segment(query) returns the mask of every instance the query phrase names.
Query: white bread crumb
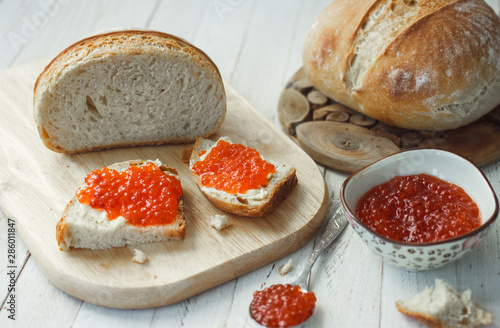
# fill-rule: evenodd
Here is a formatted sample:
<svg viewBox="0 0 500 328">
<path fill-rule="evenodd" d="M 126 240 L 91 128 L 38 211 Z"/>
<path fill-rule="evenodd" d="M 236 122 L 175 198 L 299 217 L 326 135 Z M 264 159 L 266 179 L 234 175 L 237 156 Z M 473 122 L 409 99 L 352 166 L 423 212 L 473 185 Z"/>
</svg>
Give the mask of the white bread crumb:
<svg viewBox="0 0 500 328">
<path fill-rule="evenodd" d="M 281 266 L 280 267 L 278 270 L 278 274 L 282 276 L 283 276 L 289 273 L 293 268 L 293 261 L 291 258 L 288 262 Z"/>
<path fill-rule="evenodd" d="M 145 253 L 140 250 L 136 249 L 134 249 L 134 257 L 132 258 L 132 262 L 136 263 L 143 264 L 149 261 L 150 260 L 146 257 Z"/>
<path fill-rule="evenodd" d="M 490 325 L 492 322 L 492 314 L 480 308 L 471 298 L 471 290 L 468 289 L 461 293 L 457 291 L 451 286 L 439 279 L 435 279 L 435 287 L 427 287 L 408 301 L 397 301 L 396 306 L 399 311 L 416 319 L 432 327 L 451 328 L 470 328 L 482 325 Z"/>
<path fill-rule="evenodd" d="M 210 223 L 213 228 L 220 231 L 230 226 L 231 226 L 231 224 L 228 219 L 227 216 L 218 214 L 216 214 L 211 217 L 211 223 Z"/>
</svg>

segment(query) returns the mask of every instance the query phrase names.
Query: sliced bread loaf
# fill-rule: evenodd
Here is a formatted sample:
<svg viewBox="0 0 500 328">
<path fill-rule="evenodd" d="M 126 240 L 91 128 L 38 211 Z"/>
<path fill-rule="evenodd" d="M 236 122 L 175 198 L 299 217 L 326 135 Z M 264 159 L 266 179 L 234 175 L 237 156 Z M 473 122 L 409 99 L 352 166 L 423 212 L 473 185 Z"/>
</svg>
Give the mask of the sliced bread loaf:
<svg viewBox="0 0 500 328">
<path fill-rule="evenodd" d="M 267 183 L 243 193 L 232 192 L 228 192 L 220 188 L 216 188 L 204 185 L 202 181 L 202 176 L 196 173 L 194 168 L 197 163 L 206 159 L 212 150 L 221 140 L 233 144 L 230 138 L 226 137 L 222 137 L 215 142 L 210 140 L 201 138 L 196 141 L 190 159 L 190 167 L 193 177 L 201 191 L 210 202 L 218 208 L 231 213 L 244 216 L 258 217 L 267 215 L 275 209 L 286 197 L 297 183 L 296 170 L 289 165 L 275 163 L 271 161 L 264 160 L 275 167 L 275 172 L 267 179 Z M 245 170 L 241 170 L 243 164 L 238 167 L 225 172 L 220 171 L 214 174 L 236 177 L 240 174 L 244 174 Z M 231 178 L 228 178 L 228 184 L 232 183 Z M 228 162 L 230 158 L 220 160 Z M 215 173 L 209 171 L 209 175 Z"/>
<path fill-rule="evenodd" d="M 224 86 L 217 67 L 204 52 L 185 41 L 172 35 L 151 31 L 125 30 L 91 36 L 72 45 L 59 54 L 45 69 L 37 79 L 34 91 L 34 116 L 40 137 L 49 149 L 64 153 L 75 153 L 117 147 L 172 143 L 194 142 L 196 138 L 209 136 L 222 124 L 226 111 L 226 102 Z"/>
<path fill-rule="evenodd" d="M 129 219 L 120 215 L 116 218 L 110 219 L 108 214 L 105 210 L 93 208 L 88 204 L 84 204 L 79 201 L 78 192 L 87 188 L 88 186 L 85 182 L 70 201 L 57 225 L 56 237 L 60 250 L 67 250 L 74 248 L 103 249 L 172 239 L 183 240 L 185 233 L 185 222 L 183 212 L 183 205 L 182 194 L 177 200 L 177 211 L 174 220 L 167 224 L 130 224 Z M 107 168 L 121 173 L 131 166 L 140 166 L 151 163 L 158 167 L 165 175 L 169 175 L 179 180 L 176 170 L 169 168 L 158 161 L 151 161 L 133 160 L 112 165 Z M 145 187 L 145 193 L 156 187 L 154 183 Z M 127 191 L 123 185 L 123 191 Z M 100 190 L 105 194 L 106 190 Z M 135 190 L 127 190 L 132 193 Z M 138 198 L 137 202 L 142 201 Z"/>
</svg>

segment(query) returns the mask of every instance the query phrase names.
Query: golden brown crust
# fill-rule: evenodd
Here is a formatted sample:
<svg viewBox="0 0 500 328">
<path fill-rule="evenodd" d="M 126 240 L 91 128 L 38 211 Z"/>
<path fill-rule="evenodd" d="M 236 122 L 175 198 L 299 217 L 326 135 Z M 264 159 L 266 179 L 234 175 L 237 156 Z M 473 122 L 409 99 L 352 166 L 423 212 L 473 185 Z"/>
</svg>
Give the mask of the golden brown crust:
<svg viewBox="0 0 500 328">
<path fill-rule="evenodd" d="M 183 195 L 181 195 L 178 201 L 178 211 L 177 216 L 174 222 L 170 224 L 162 226 L 156 226 L 164 229 L 160 232 L 165 239 L 183 240 L 185 237 L 185 231 L 186 223 L 184 217 L 184 210 Z M 75 248 L 71 245 L 66 245 L 66 238 L 70 237 L 71 232 L 66 222 L 66 215 L 67 209 L 74 205 L 79 200 L 75 194 L 66 207 L 65 211 L 63 213 L 62 217 L 56 226 L 56 240 L 61 251 L 69 250 Z M 126 162 L 110 165 L 109 168 L 117 168 L 122 167 L 127 162 L 127 167 L 131 165 L 140 165 L 145 163 L 147 161 L 141 160 L 131 160 Z M 158 166 L 163 172 L 167 172 L 171 174 L 178 175 L 178 171 L 165 165 Z M 140 230 L 141 226 L 136 228 Z M 151 227 L 149 225 L 146 229 Z"/>
<path fill-rule="evenodd" d="M 398 302 L 396 302 L 396 307 L 398 311 L 419 321 L 425 324 L 430 327 L 437 328 L 451 328 L 444 325 L 437 319 L 427 315 L 420 313 L 409 311 L 405 308 Z"/>
<path fill-rule="evenodd" d="M 91 36 L 81 40 L 69 46 L 60 53 L 49 63 L 35 81 L 33 103 L 36 111 L 36 104 L 39 90 L 45 89 L 44 86 L 49 84 L 58 77 L 61 71 L 66 67 L 81 61 L 98 58 L 104 55 L 103 51 L 99 51 L 100 46 L 116 43 L 118 48 L 112 53 L 107 52 L 104 54 L 112 56 L 122 53 L 135 53 L 139 51 L 146 51 L 150 48 L 154 50 L 162 49 L 175 50 L 188 56 L 193 60 L 207 69 L 212 70 L 218 79 L 220 84 L 223 85 L 222 77 L 215 63 L 200 49 L 180 38 L 169 34 L 157 31 L 139 30 L 121 30 Z M 194 142 L 196 138 L 188 139 L 174 139 L 163 141 L 128 143 L 122 143 L 97 147 L 89 147 L 85 149 L 71 150 L 63 149 L 62 147 L 52 144 L 50 136 L 42 124 L 37 123 L 37 129 L 40 137 L 46 147 L 53 151 L 66 154 L 75 154 L 121 147 L 129 147 L 148 146 L 166 144 L 177 144 Z M 202 137 L 208 137 L 217 131 L 225 119 L 221 119 L 218 125 Z M 221 92 L 225 93 L 224 87 Z M 140 35 L 139 39 L 135 38 Z"/>
<path fill-rule="evenodd" d="M 218 69 L 214 62 L 200 49 L 191 44 L 185 40 L 170 34 L 157 31 L 137 30 L 129 30 L 113 31 L 95 35 L 85 38 L 76 42 L 65 49 L 60 53 L 46 66 L 44 70 L 37 79 L 34 86 L 34 93 L 36 94 L 39 87 L 43 80 L 50 79 L 57 75 L 58 70 L 62 67 L 66 66 L 71 62 L 79 61 L 90 55 L 92 51 L 101 44 L 107 44 L 114 41 L 131 41 L 126 37 L 141 35 L 146 37 L 153 36 L 158 38 L 156 41 L 171 49 L 176 49 L 184 51 L 188 53 L 192 56 L 197 59 L 197 62 L 208 68 L 215 69 L 222 84 L 222 78 Z M 148 40 L 144 39 L 143 46 L 148 45 Z"/>
<path fill-rule="evenodd" d="M 181 195 L 178 201 L 178 213 L 175 221 L 177 225 L 178 226 L 174 229 L 169 230 L 166 232 L 168 232 L 165 236 L 168 238 L 183 240 L 185 237 L 185 232 L 186 222 L 184 218 L 184 208 L 183 195 Z"/>
<path fill-rule="evenodd" d="M 242 216 L 255 217 L 260 217 L 265 216 L 272 212 L 292 191 L 295 185 L 297 184 L 296 169 L 293 169 L 281 182 L 274 187 L 269 196 L 258 205 L 248 205 L 244 199 L 238 199 L 239 203 L 231 203 L 223 199 L 214 196 L 209 193 L 205 192 L 199 176 L 191 171 L 194 179 L 197 185 L 205 197 L 216 207 L 227 212 Z M 193 150 L 191 154 L 191 159 L 197 159 L 198 157 L 200 143 L 203 138 L 198 138 L 193 147 Z"/>
<path fill-rule="evenodd" d="M 65 237 L 67 234 L 67 225 L 64 219 L 64 217 L 62 217 L 56 226 L 56 238 L 60 251 L 67 250 L 68 248 L 65 242 Z"/>
<path fill-rule="evenodd" d="M 359 1 L 355 6 L 346 0 L 339 0 L 330 5 L 319 17 L 311 29 L 304 45 L 304 69 L 314 86 L 337 101 L 386 123 L 407 128 L 437 130 L 454 128 L 467 124 L 485 114 L 495 106 L 484 99 L 477 107 L 466 105 L 463 111 L 455 113 L 447 109 L 454 104 L 466 104 L 482 93 L 486 87 L 493 88 L 487 92 L 495 94 L 499 92 L 498 86 L 490 85 L 500 72 L 500 19 L 483 0 L 450 0 L 438 1 L 422 0 L 415 2 L 381 0 Z M 371 56 L 374 61 L 370 64 L 366 58 L 361 59 L 369 66 L 363 67 L 359 75 L 354 74 L 352 68 L 357 56 L 359 42 L 366 37 L 368 26 L 388 25 L 387 31 L 378 37 L 379 43 L 384 45 L 379 57 Z M 380 15 L 380 8 L 387 3 L 391 4 L 385 10 L 388 16 L 373 22 L 368 20 L 375 12 Z M 392 36 L 388 34 L 395 28 L 397 32 Z M 495 103 L 497 98 L 491 98 Z"/>
<path fill-rule="evenodd" d="M 303 60 L 304 70 L 313 84 L 316 88 L 332 98 L 353 108 L 352 100 L 348 95 L 346 87 L 346 75 L 350 62 L 352 54 L 352 45 L 355 40 L 357 33 L 363 26 L 369 14 L 380 0 L 367 0 L 358 2 L 355 6 L 342 7 L 342 1 L 335 1 L 321 13 L 317 20 L 317 25 L 313 25 L 309 31 L 304 44 L 303 53 Z M 342 29 L 329 21 L 334 22 L 349 22 L 349 24 L 343 24 Z M 336 62 L 331 59 L 333 53 L 337 54 L 340 59 Z M 334 72 L 342 77 L 338 79 L 332 78 L 328 78 Z"/>
<path fill-rule="evenodd" d="M 184 140 L 176 139 L 166 142 L 165 141 L 151 142 L 123 143 L 99 147 L 90 147 L 85 149 L 74 151 L 69 151 L 57 146 L 52 145 L 49 138 L 40 137 L 42 140 L 45 146 L 49 149 L 56 152 L 68 155 L 79 154 L 110 149 L 119 148 L 139 147 L 148 146 L 152 146 L 168 144 L 177 144 L 190 143 L 194 141 L 194 139 L 182 139 Z M 219 124 L 216 128 L 204 137 L 208 137 L 214 133 L 220 126 Z"/>
</svg>

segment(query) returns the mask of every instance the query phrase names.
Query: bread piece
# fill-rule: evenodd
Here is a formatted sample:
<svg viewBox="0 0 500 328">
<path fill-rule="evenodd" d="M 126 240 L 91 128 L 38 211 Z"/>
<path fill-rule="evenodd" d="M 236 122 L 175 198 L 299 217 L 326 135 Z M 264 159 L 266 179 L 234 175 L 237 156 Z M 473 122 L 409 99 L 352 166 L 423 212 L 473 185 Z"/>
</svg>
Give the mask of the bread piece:
<svg viewBox="0 0 500 328">
<path fill-rule="evenodd" d="M 184 238 L 185 234 L 185 222 L 183 212 L 183 202 L 182 195 L 178 201 L 178 213 L 176 218 L 173 223 L 167 225 L 145 226 L 137 226 L 128 224 L 126 219 L 121 216 L 113 220 L 109 220 L 105 211 L 94 209 L 88 205 L 83 204 L 79 202 L 76 193 L 67 206 L 56 228 L 56 239 L 61 250 L 68 250 L 72 248 L 103 249 L 115 247 L 120 247 L 128 245 L 134 245 L 156 241 L 173 240 L 180 240 Z M 151 161 L 133 160 L 125 162 L 114 164 L 107 168 L 119 171 L 124 171 L 131 165 L 135 165 L 140 166 L 150 162 L 158 166 L 166 174 L 174 175 L 178 179 L 177 171 L 161 164 L 159 161 Z M 85 182 L 80 188 L 86 188 Z"/>
<path fill-rule="evenodd" d="M 398 311 L 415 318 L 431 327 L 442 328 L 470 328 L 483 325 L 490 325 L 492 322 L 492 314 L 479 308 L 475 302 L 471 299 L 471 290 L 469 289 L 462 293 L 458 292 L 451 286 L 439 279 L 435 279 L 435 287 L 427 287 L 421 292 L 408 301 L 399 301 L 395 303 Z"/>
<path fill-rule="evenodd" d="M 291 259 L 289 259 L 286 263 L 279 267 L 278 272 L 279 275 L 282 276 L 286 275 L 287 274 L 293 269 L 294 265 L 293 260 Z"/>
<path fill-rule="evenodd" d="M 140 264 L 144 264 L 148 262 L 149 260 L 145 254 L 145 253 L 138 249 L 134 249 L 134 255 L 132 259 L 132 262 Z"/>
<path fill-rule="evenodd" d="M 288 165 L 275 163 L 268 160 L 267 161 L 275 166 L 276 171 L 269 180 L 267 185 L 258 189 L 250 190 L 244 194 L 232 194 L 202 185 L 200 177 L 192 171 L 193 165 L 200 160 L 199 152 L 204 150 L 208 152 L 221 139 L 231 143 L 233 142 L 227 137 L 222 137 L 216 142 L 201 138 L 197 140 L 194 146 L 190 161 L 190 167 L 195 181 L 202 192 L 211 203 L 218 208 L 231 213 L 244 216 L 256 217 L 265 216 L 274 210 L 286 197 L 290 193 L 297 182 L 296 169 Z"/>
<path fill-rule="evenodd" d="M 216 66 L 205 53 L 182 39 L 165 33 L 150 31 L 124 30 L 91 36 L 72 45 L 59 54 L 45 69 L 37 79 L 34 92 L 34 116 L 40 137 L 48 148 L 60 153 L 75 153 L 117 147 L 173 143 L 194 142 L 196 138 L 210 136 L 222 124 L 226 111 L 226 96 L 221 76 Z"/>
<path fill-rule="evenodd" d="M 405 128 L 425 130 L 443 130 L 456 128 L 474 121 L 500 104 L 500 17 L 482 0 L 445 0 L 441 1 L 421 0 L 337 0 L 324 10 L 309 29 L 303 48 L 303 61 L 305 73 L 316 88 L 338 102 L 388 124 Z"/>
<path fill-rule="evenodd" d="M 231 224 L 229 221 L 227 216 L 225 215 L 216 214 L 211 217 L 210 225 L 215 229 L 220 231 L 231 226 Z"/>
</svg>

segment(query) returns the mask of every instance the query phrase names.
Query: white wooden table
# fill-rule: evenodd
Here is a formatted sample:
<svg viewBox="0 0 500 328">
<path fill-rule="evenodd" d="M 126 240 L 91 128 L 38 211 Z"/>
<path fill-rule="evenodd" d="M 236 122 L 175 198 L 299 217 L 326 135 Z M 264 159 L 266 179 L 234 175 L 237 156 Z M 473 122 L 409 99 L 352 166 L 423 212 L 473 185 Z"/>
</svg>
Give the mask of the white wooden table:
<svg viewBox="0 0 500 328">
<path fill-rule="evenodd" d="M 279 96 L 286 82 L 301 65 L 301 46 L 306 33 L 313 20 L 331 0 L 304 1 L 300 0 L 184 0 L 99 1 L 53 0 L 0 0 L 0 70 L 45 58 L 52 58 L 67 46 L 91 33 L 115 27 L 138 27 L 155 29 L 183 37 L 205 51 L 218 66 L 225 81 L 230 84 L 271 121 L 277 124 L 276 109 Z M 408 299 L 438 278 L 443 279 L 460 290 L 471 288 L 475 299 L 494 315 L 494 327 L 500 327 L 500 223 L 496 225 L 482 245 L 461 260 L 440 269 L 420 273 L 403 271 L 384 264 L 367 249 L 349 226 L 338 241 L 321 256 L 313 269 L 311 277 L 311 287 L 318 297 L 316 312 L 307 327 L 424 327 L 397 312 L 394 303 L 400 299 Z M 16 246 L 18 269 L 16 280 L 16 321 L 9 320 L 5 302 L 8 298 L 7 237 L 8 218 L 0 212 L 0 327 L 236 327 L 245 327 L 252 292 L 275 283 L 286 283 L 288 278 L 278 275 L 278 268 L 290 258 L 299 263 L 307 258 L 314 244 L 314 240 L 293 254 L 177 304 L 158 308 L 139 310 L 111 309 L 90 304 L 63 293 L 47 280 L 21 239 L 17 238 Z M 347 175 L 328 169 L 323 169 L 331 198 L 337 198 L 339 187 Z M 482 168 L 498 194 L 500 194 L 500 162 Z M 488 1 L 496 12 L 500 12 L 500 0 Z"/>
</svg>

